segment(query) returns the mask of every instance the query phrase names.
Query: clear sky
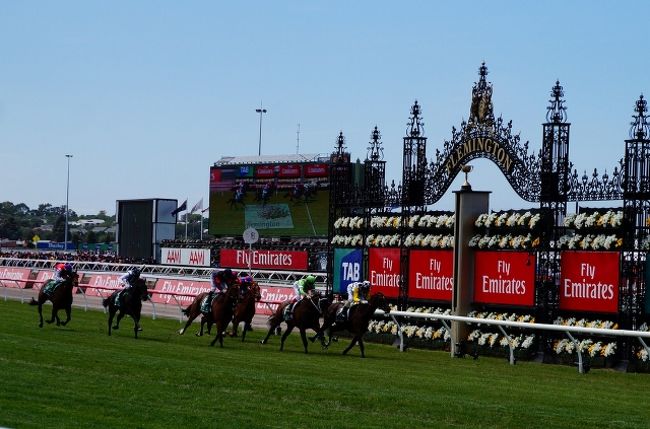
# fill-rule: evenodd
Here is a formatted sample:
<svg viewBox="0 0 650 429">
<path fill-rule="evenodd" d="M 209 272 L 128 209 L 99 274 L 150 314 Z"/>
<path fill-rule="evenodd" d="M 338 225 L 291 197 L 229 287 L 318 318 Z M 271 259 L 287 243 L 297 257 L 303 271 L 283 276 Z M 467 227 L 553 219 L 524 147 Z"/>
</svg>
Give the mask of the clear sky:
<svg viewBox="0 0 650 429">
<path fill-rule="evenodd" d="M 649 1 L 408 1 L 87 1 L 0 1 L 0 201 L 24 202 L 34 209 L 39 203 L 66 204 L 66 154 L 73 154 L 70 166 L 70 208 L 82 214 L 115 211 L 115 200 L 133 198 L 189 198 L 190 207 L 202 197 L 207 207 L 209 167 L 223 155 L 256 155 L 258 149 L 260 100 L 268 111 L 262 123 L 262 154 L 296 153 L 296 131 L 300 123 L 300 153 L 330 153 L 341 130 L 354 157 L 364 159 L 373 126 L 381 130 L 389 179 L 401 177 L 402 143 L 411 106 L 416 99 L 422 105 L 429 159 L 469 113 L 471 89 L 482 61 L 486 61 L 494 88 L 494 114 L 513 121 L 514 129 L 538 152 L 551 88 L 558 78 L 563 86 L 571 129 L 570 158 L 580 170 L 611 171 L 623 153 L 635 102 L 641 93 L 650 94 Z M 495 209 L 534 207 L 517 197 L 494 163 L 478 159 L 470 179 L 475 189 L 492 191 L 491 207 Z M 450 190 L 436 208 L 451 209 L 453 196 Z M 459 175 L 451 189 L 459 189 L 462 179 Z"/>
</svg>

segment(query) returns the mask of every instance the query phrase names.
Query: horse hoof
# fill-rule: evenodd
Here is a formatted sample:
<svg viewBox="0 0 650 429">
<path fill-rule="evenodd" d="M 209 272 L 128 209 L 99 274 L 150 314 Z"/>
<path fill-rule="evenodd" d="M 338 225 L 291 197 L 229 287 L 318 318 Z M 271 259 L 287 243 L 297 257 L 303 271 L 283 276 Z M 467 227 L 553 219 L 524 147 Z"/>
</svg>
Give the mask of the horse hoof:
<svg viewBox="0 0 650 429">
<path fill-rule="evenodd" d="M 178 332 L 179 335 L 183 335 L 184 333 L 184 329 L 180 329 Z"/>
<path fill-rule="evenodd" d="M 113 326 L 112 329 L 114 330 L 118 330 L 119 328 L 119 326 Z"/>
</svg>

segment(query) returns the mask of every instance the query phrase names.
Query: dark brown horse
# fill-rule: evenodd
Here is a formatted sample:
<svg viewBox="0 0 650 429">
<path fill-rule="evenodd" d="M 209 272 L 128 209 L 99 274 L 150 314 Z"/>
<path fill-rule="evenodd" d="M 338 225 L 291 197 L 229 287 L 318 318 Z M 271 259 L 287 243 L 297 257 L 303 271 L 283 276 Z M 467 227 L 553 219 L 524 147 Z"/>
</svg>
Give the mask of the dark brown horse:
<svg viewBox="0 0 650 429">
<path fill-rule="evenodd" d="M 210 332 L 210 328 L 212 324 L 212 316 L 210 312 L 206 315 L 202 313 L 201 308 L 203 301 L 207 296 L 210 292 L 204 292 L 197 295 L 191 304 L 183 310 L 183 314 L 185 314 L 188 318 L 188 319 L 185 325 L 179 332 L 180 335 L 183 335 L 186 330 L 199 315 L 202 315 L 200 330 L 194 335 L 199 336 L 203 336 L 204 325 L 208 322 L 208 335 Z"/>
<path fill-rule="evenodd" d="M 252 330 L 251 323 L 256 311 L 256 302 L 261 300 L 260 288 L 257 282 L 253 282 L 247 289 L 243 296 L 239 301 L 235 309 L 233 319 L 233 323 L 231 335 L 233 337 L 237 337 L 237 330 L 240 323 L 244 321 L 244 325 L 242 333 L 242 343 L 245 339 L 246 333 L 248 330 Z"/>
<path fill-rule="evenodd" d="M 51 319 L 47 321 L 48 325 L 52 323 L 56 320 L 57 327 L 61 325 L 65 326 L 71 320 L 71 307 L 73 300 L 73 291 L 74 287 L 78 286 L 78 273 L 72 273 L 63 283 L 50 292 L 44 285 L 39 292 L 37 301 L 33 297 L 29 305 L 38 305 L 39 321 L 39 327 L 43 327 L 42 305 L 48 300 L 52 302 L 52 314 Z M 58 316 L 58 311 L 62 309 L 66 311 L 66 321 L 61 321 Z"/>
<path fill-rule="evenodd" d="M 237 304 L 239 296 L 239 285 L 235 284 L 229 287 L 225 292 L 220 294 L 212 300 L 211 308 L 212 310 L 212 320 L 216 325 L 217 332 L 215 337 L 210 344 L 212 347 L 218 340 L 222 348 L 223 346 L 223 335 L 233 316 L 234 309 Z"/>
<path fill-rule="evenodd" d="M 134 321 L 134 330 L 135 338 L 137 339 L 139 330 L 141 330 L 139 322 L 141 316 L 142 302 L 148 300 L 149 296 L 144 278 L 138 278 L 133 286 L 130 290 L 124 292 L 120 298 L 120 307 L 116 302 L 116 297 L 118 293 L 122 292 L 121 290 L 115 291 L 107 298 L 103 299 L 103 306 L 107 308 L 109 313 L 108 322 L 108 335 L 111 336 L 112 329 L 116 330 L 119 329 L 119 324 L 122 318 L 126 315 L 131 316 Z M 117 319 L 114 327 L 112 324 L 115 314 L 119 312 Z"/>
<path fill-rule="evenodd" d="M 354 306 L 349 310 L 349 315 L 344 322 L 337 322 L 336 317 L 338 310 L 345 304 L 342 302 L 336 302 L 331 304 L 325 313 L 323 326 L 311 340 L 314 341 L 318 338 L 323 342 L 326 331 L 328 335 L 328 339 L 324 344 L 324 348 L 328 347 L 332 340 L 332 336 L 333 332 L 345 330 L 349 331 L 353 337 L 351 343 L 343 352 L 345 355 L 358 342 L 361 353 L 361 358 L 365 357 L 363 335 L 367 332 L 369 323 L 373 315 L 377 309 L 381 309 L 387 314 L 390 310 L 385 297 L 382 293 L 376 293 L 371 296 L 367 303 L 361 303 Z"/>
<path fill-rule="evenodd" d="M 280 350 L 283 350 L 285 340 L 295 326 L 299 329 L 304 348 L 305 353 L 308 353 L 308 348 L 306 330 L 310 329 L 316 332 L 320 332 L 320 325 L 319 321 L 323 309 L 327 307 L 327 299 L 321 297 L 318 292 L 313 291 L 312 293 L 297 303 L 294 309 L 292 320 L 285 320 L 284 314 L 287 306 L 292 304 L 294 300 L 288 300 L 280 304 L 274 314 L 270 316 L 268 322 L 269 326 L 269 330 L 266 336 L 261 342 L 261 344 L 266 344 L 269 338 L 276 328 L 284 321 L 287 327 L 281 338 Z M 324 347 L 324 339 L 321 335 L 321 339 Z"/>
</svg>

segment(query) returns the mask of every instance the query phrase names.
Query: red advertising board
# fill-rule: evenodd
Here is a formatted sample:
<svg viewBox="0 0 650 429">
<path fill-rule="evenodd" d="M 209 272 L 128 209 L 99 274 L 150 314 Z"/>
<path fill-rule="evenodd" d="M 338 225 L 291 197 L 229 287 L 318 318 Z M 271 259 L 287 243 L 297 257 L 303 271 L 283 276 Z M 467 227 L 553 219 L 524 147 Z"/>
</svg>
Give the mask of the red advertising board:
<svg viewBox="0 0 650 429">
<path fill-rule="evenodd" d="M 399 296 L 400 262 L 400 248 L 369 248 L 369 277 L 368 279 L 371 283 L 371 293 L 380 292 L 390 298 L 395 298 Z"/>
<path fill-rule="evenodd" d="M 280 165 L 279 169 L 278 178 L 299 178 L 301 174 L 300 165 L 298 164 L 287 164 L 285 165 Z"/>
<path fill-rule="evenodd" d="M 293 270 L 303 271 L 308 269 L 308 253 L 305 251 L 283 251 L 261 250 L 254 250 L 251 252 L 241 249 L 220 249 L 220 265 L 224 267 L 237 268 L 248 268 L 250 259 L 252 268 L 261 269 L 284 270 L 290 271 Z"/>
<path fill-rule="evenodd" d="M 256 303 L 256 314 L 270 315 L 277 309 L 278 303 L 280 303 L 293 298 L 294 294 L 292 287 L 282 286 L 280 287 L 276 286 L 260 285 L 261 301 Z"/>
<path fill-rule="evenodd" d="M 536 259 L 534 255 L 527 252 L 482 251 L 475 254 L 474 288 L 474 302 L 482 303 L 524 306 L 534 306 L 535 298 L 535 271 Z"/>
<path fill-rule="evenodd" d="M 115 274 L 90 274 L 86 282 L 88 285 L 84 291 L 87 296 L 96 296 L 105 297 L 111 294 L 113 291 L 108 289 L 120 289 L 124 286 L 119 281 L 121 274 L 113 275 Z M 93 286 L 96 286 L 100 288 L 94 288 Z"/>
<path fill-rule="evenodd" d="M 309 178 L 318 177 L 328 177 L 329 173 L 328 168 L 328 164 L 320 163 L 318 164 L 309 164 L 305 165 L 304 170 L 304 176 Z"/>
<path fill-rule="evenodd" d="M 259 165 L 261 166 L 256 166 L 255 171 L 255 177 L 260 178 L 271 178 L 275 176 L 275 167 L 272 165 Z"/>
<path fill-rule="evenodd" d="M 609 313 L 618 313 L 618 298 L 620 278 L 619 257 L 619 252 L 600 252 L 566 251 L 561 253 L 561 278 L 559 298 L 560 309 Z"/>
<path fill-rule="evenodd" d="M 452 299 L 453 283 L 453 251 L 449 250 L 411 250 L 409 254 L 409 288 L 408 292 L 409 298 L 449 301 L 449 303 Z"/>
<path fill-rule="evenodd" d="M 183 305 L 187 305 L 191 304 L 196 296 L 201 293 L 209 291 L 211 286 L 209 281 L 186 280 L 172 279 L 168 279 L 160 278 L 156 283 L 154 290 L 159 293 L 152 294 L 152 301 L 156 303 L 171 304 L 180 303 Z M 170 294 L 166 294 L 163 292 L 171 292 L 175 295 Z"/>
<path fill-rule="evenodd" d="M 32 269 L 26 268 L 0 267 L 0 281 L 4 287 L 9 287 L 24 288 L 29 277 Z"/>
</svg>

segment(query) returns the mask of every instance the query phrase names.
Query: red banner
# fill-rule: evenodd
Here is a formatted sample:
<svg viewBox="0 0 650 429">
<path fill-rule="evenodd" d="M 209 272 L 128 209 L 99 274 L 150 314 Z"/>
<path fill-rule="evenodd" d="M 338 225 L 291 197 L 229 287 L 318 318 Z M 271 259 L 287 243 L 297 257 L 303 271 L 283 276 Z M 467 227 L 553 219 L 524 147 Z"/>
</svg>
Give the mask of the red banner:
<svg viewBox="0 0 650 429">
<path fill-rule="evenodd" d="M 411 250 L 409 254 L 409 288 L 408 292 L 409 298 L 449 301 L 449 303 L 452 299 L 453 283 L 453 251 L 449 250 Z"/>
<path fill-rule="evenodd" d="M 400 263 L 400 248 L 370 248 L 368 252 L 369 254 L 369 280 L 371 283 L 371 294 L 375 292 L 380 292 L 390 298 L 395 298 L 399 296 Z"/>
<path fill-rule="evenodd" d="M 524 306 L 534 306 L 535 298 L 535 270 L 536 260 L 535 256 L 526 252 L 482 251 L 475 254 L 474 288 L 474 302 L 482 303 Z"/>
<path fill-rule="evenodd" d="M 114 291 L 109 289 L 120 289 L 123 287 L 119 280 L 122 274 L 90 274 L 86 282 L 88 285 L 84 291 L 87 296 L 96 296 L 105 297 L 109 295 Z M 94 288 L 93 286 L 96 286 L 100 288 Z"/>
<path fill-rule="evenodd" d="M 255 177 L 262 178 L 271 178 L 275 176 L 275 166 L 271 165 L 259 165 L 261 166 L 256 166 L 255 171 Z"/>
<path fill-rule="evenodd" d="M 308 269 L 308 253 L 305 251 L 286 251 L 254 250 L 250 253 L 248 250 L 228 249 L 220 249 L 220 266 L 234 268 L 248 268 L 250 258 L 252 255 L 251 267 L 259 269 L 288 270 L 294 270 L 303 271 Z"/>
<path fill-rule="evenodd" d="M 0 267 L 0 281 L 4 287 L 24 288 L 29 277 L 32 269 L 26 268 Z"/>
<path fill-rule="evenodd" d="M 271 315 L 277 308 L 278 304 L 294 297 L 294 292 L 292 287 L 282 286 L 280 287 L 276 286 L 260 285 L 261 300 L 256 305 L 256 314 Z"/>
<path fill-rule="evenodd" d="M 329 173 L 328 168 L 328 164 L 309 164 L 305 165 L 304 170 L 304 176 L 309 178 L 318 177 L 328 177 Z"/>
<path fill-rule="evenodd" d="M 299 178 L 301 174 L 300 165 L 294 164 L 288 164 L 286 165 L 280 165 L 279 169 L 278 178 Z"/>
<path fill-rule="evenodd" d="M 561 278 L 559 300 L 560 310 L 574 310 L 595 312 L 618 313 L 618 292 L 620 280 L 619 257 L 619 252 L 600 252 L 566 251 L 561 253 Z"/>
<path fill-rule="evenodd" d="M 186 280 L 170 279 L 158 279 L 155 286 L 154 290 L 161 293 L 155 293 L 151 294 L 151 300 L 156 303 L 170 304 L 181 303 L 181 305 L 187 305 L 191 304 L 196 296 L 201 293 L 209 291 L 211 286 L 209 281 Z M 166 294 L 163 292 L 171 292 L 175 295 L 170 294 Z"/>
</svg>

